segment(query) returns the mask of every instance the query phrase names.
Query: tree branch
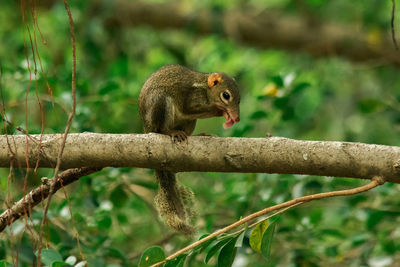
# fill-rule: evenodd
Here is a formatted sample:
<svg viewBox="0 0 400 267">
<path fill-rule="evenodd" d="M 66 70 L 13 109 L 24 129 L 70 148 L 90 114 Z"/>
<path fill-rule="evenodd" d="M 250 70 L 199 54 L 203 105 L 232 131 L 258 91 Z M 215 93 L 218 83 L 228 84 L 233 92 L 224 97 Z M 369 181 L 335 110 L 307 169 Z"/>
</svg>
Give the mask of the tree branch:
<svg viewBox="0 0 400 267">
<path fill-rule="evenodd" d="M 194 136 L 188 137 L 188 143 L 178 144 L 173 143 L 169 136 L 158 134 L 108 134 L 82 133 L 80 134 L 69 134 L 66 143 L 61 165 L 62 169 L 81 167 L 134 167 L 169 170 L 175 172 L 200 171 L 263 173 L 273 173 L 302 174 L 370 179 L 374 176 L 380 176 L 391 182 L 400 183 L 400 147 L 345 142 L 317 141 L 303 141 L 278 137 L 262 138 L 229 138 Z M 11 154 L 5 136 L 0 136 L 0 167 L 8 167 L 12 161 L 16 161 L 22 166 L 26 166 L 25 155 L 26 140 L 24 135 L 13 135 L 8 137 L 13 145 Z M 62 134 L 43 135 L 41 148 L 39 167 L 54 167 L 57 160 L 57 153 Z M 31 140 L 28 158 L 31 165 L 36 162 L 38 154 L 38 143 Z M 39 135 L 31 135 L 33 139 L 38 139 Z"/>
<path fill-rule="evenodd" d="M 59 190 L 62 186 L 65 186 L 77 180 L 82 177 L 101 170 L 101 168 L 96 168 L 85 167 L 81 168 L 76 168 L 67 170 L 63 172 L 58 175 L 58 179 L 44 179 L 42 185 L 36 188 L 26 195 L 20 200 L 17 202 L 10 208 L 4 211 L 0 216 L 0 233 L 4 230 L 6 226 L 11 224 L 25 214 L 29 215 L 32 208 L 41 202 L 48 197 L 50 193 L 50 189 L 52 188 L 53 194 Z"/>
<path fill-rule="evenodd" d="M 122 27 L 126 26 L 147 25 L 157 29 L 183 29 L 190 27 L 196 33 L 204 35 L 217 33 L 242 43 L 267 48 L 274 48 L 306 52 L 318 56 L 342 56 L 354 61 L 363 61 L 380 60 L 399 65 L 400 61 L 400 55 L 392 47 L 389 34 L 383 35 L 378 43 L 371 41 L 368 33 L 362 32 L 354 27 L 335 24 L 329 24 L 322 22 L 311 22 L 304 18 L 284 15 L 274 12 L 270 12 L 251 9 L 232 9 L 227 11 L 197 10 L 190 10 L 183 8 L 180 2 L 153 3 L 122 0 L 117 0 L 114 5 L 114 15 L 110 17 L 107 23 L 109 27 Z M 95 8 L 100 9 L 103 2 L 95 1 Z"/>
</svg>

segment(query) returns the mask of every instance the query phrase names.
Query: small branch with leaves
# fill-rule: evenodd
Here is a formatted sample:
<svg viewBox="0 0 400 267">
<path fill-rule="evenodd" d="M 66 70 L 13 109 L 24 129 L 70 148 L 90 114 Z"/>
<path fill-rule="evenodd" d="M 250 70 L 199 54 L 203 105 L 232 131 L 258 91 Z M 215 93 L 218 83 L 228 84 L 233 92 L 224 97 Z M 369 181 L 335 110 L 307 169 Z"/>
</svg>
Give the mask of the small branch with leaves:
<svg viewBox="0 0 400 267">
<path fill-rule="evenodd" d="M 271 250 L 271 243 L 275 227 L 275 221 L 269 223 L 265 220 L 282 213 L 291 208 L 311 201 L 340 196 L 346 196 L 353 195 L 365 192 L 385 183 L 385 180 L 381 177 L 377 176 L 372 178 L 371 182 L 365 185 L 351 189 L 315 194 L 301 197 L 276 205 L 267 208 L 247 216 L 238 221 L 219 230 L 209 235 L 202 236 L 199 240 L 176 252 L 167 257 L 162 249 L 156 246 L 148 248 L 143 254 L 140 261 L 139 266 L 143 267 L 147 266 L 156 267 L 166 264 L 165 266 L 182 266 L 188 253 L 202 252 L 209 247 L 205 260 L 207 263 L 219 250 L 218 262 L 218 266 L 231 266 L 235 257 L 237 248 L 242 245 L 243 238 L 248 229 L 255 227 L 250 236 L 250 246 L 256 251 L 262 253 L 264 257 L 268 258 Z M 277 212 L 260 221 L 248 226 L 248 223 L 273 211 Z M 235 233 L 227 234 L 226 233 L 242 225 L 246 226 Z"/>
</svg>

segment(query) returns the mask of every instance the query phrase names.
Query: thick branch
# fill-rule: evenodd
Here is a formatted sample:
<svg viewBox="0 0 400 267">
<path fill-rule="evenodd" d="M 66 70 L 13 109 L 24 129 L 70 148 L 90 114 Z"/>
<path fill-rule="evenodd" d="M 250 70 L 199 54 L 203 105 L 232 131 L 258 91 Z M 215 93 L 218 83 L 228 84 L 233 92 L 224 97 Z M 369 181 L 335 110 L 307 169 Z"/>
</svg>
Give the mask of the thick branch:
<svg viewBox="0 0 400 267">
<path fill-rule="evenodd" d="M 398 65 L 400 61 L 400 54 L 395 51 L 389 37 L 389 33 L 377 42 L 373 42 L 367 33 L 358 30 L 352 27 L 316 22 L 312 23 L 301 17 L 292 17 L 270 12 L 260 12 L 260 10 L 239 10 L 219 11 L 203 10 L 197 11 L 184 9 L 180 2 L 155 3 L 120 0 L 115 2 L 115 10 L 112 17 L 108 20 L 109 26 L 116 27 L 142 25 L 148 25 L 157 29 L 183 29 L 191 26 L 194 32 L 201 34 L 217 33 L 240 42 L 261 47 L 282 49 L 307 52 L 317 56 L 342 56 L 355 61 L 381 60 Z M 97 8 L 101 8 L 101 1 L 97 1 Z"/>
<path fill-rule="evenodd" d="M 41 202 L 49 196 L 50 192 L 50 188 L 53 187 L 54 193 L 58 191 L 62 186 L 65 186 L 75 181 L 84 176 L 88 175 L 92 173 L 100 170 L 100 168 L 89 168 L 85 167 L 81 168 L 70 169 L 65 171 L 58 175 L 58 179 L 44 180 L 42 185 L 36 188 L 29 193 L 16 203 L 10 208 L 4 211 L 0 216 L 0 232 L 2 232 L 6 226 L 11 224 L 25 214 L 29 215 L 32 208 Z"/>
<path fill-rule="evenodd" d="M 174 144 L 168 136 L 157 134 L 108 134 L 82 133 L 68 135 L 62 160 L 61 168 L 65 169 L 80 167 L 135 167 L 170 170 L 175 172 L 198 171 L 237 172 L 260 173 L 280 173 L 303 174 L 370 179 L 374 176 L 382 176 L 388 181 L 400 183 L 400 147 L 342 142 L 303 141 L 277 137 L 263 138 L 228 138 L 193 136 L 189 137 L 188 143 Z M 14 135 L 12 136 L 0 136 L 0 167 L 8 167 L 12 160 L 19 161 L 17 166 L 25 166 L 25 154 L 26 140 L 25 135 Z M 44 135 L 41 147 L 42 157 L 39 163 L 39 167 L 54 167 L 62 134 Z M 39 140 L 39 136 L 32 135 L 33 138 L 29 139 L 29 163 L 33 166 L 37 160 L 39 143 L 31 140 Z M 13 154 L 8 151 L 7 137 L 13 150 Z"/>
</svg>

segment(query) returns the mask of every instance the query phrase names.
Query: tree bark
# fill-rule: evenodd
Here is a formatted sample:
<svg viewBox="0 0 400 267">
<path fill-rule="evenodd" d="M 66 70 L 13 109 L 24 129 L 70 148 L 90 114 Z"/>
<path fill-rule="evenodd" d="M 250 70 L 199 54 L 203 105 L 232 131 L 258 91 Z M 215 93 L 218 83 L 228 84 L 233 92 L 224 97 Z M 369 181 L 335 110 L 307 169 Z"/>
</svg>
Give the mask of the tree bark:
<svg viewBox="0 0 400 267">
<path fill-rule="evenodd" d="M 118 27 L 142 25 L 148 25 L 156 29 L 189 29 L 195 33 L 204 35 L 214 33 L 222 35 L 242 43 L 267 48 L 272 48 L 306 52 L 318 56 L 341 56 L 354 61 L 380 61 L 400 65 L 400 53 L 396 52 L 390 39 L 389 30 L 387 35 L 380 36 L 379 40 L 372 40 L 369 34 L 348 25 L 328 24 L 323 22 L 311 21 L 304 18 L 284 15 L 274 12 L 255 10 L 237 10 L 233 9 L 226 11 L 198 10 L 186 10 L 180 2 L 156 3 L 120 0 L 115 1 L 113 14 L 108 20 L 107 25 L 111 27 Z M 103 2 L 95 1 L 94 8 L 101 8 Z"/>
<path fill-rule="evenodd" d="M 81 133 L 79 134 L 69 134 L 66 143 L 61 165 L 62 169 L 85 167 L 99 168 L 106 167 L 136 167 L 169 170 L 175 172 L 199 171 L 265 173 L 302 174 L 370 179 L 374 176 L 382 176 L 388 181 L 400 184 L 400 147 L 344 142 L 316 141 L 302 141 L 278 137 L 260 138 L 229 138 L 194 136 L 189 137 L 187 143 L 174 144 L 169 136 L 158 134 L 111 134 Z M 43 144 L 39 145 L 39 135 L 32 135 L 29 139 L 24 135 L 0 136 L 0 167 L 8 167 L 12 163 L 17 167 L 27 167 L 26 161 L 30 167 L 34 167 L 40 154 L 39 167 L 54 167 L 56 163 L 62 135 L 58 134 L 43 135 Z M 29 154 L 25 154 L 27 141 L 28 141 Z"/>
</svg>

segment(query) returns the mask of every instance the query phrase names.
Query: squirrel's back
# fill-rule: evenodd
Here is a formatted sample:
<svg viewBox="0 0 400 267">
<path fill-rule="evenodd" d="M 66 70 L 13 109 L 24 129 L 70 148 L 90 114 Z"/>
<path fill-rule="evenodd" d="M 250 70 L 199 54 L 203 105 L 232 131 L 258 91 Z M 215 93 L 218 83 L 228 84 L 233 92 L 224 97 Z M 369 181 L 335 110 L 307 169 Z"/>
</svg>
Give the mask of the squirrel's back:
<svg viewBox="0 0 400 267">
<path fill-rule="evenodd" d="M 181 95 L 192 88 L 193 84 L 204 84 L 206 87 L 207 81 L 207 74 L 194 71 L 186 67 L 179 65 L 167 65 L 162 67 L 155 72 L 151 74 L 142 87 L 141 90 L 138 101 L 141 113 L 150 106 L 159 98 L 165 96 L 170 96 L 175 99 L 179 99 Z"/>
<path fill-rule="evenodd" d="M 205 80 L 206 74 L 194 71 L 186 67 L 179 65 L 167 65 L 162 67 L 151 75 L 144 84 L 142 90 L 143 91 L 149 90 L 149 88 L 172 88 L 176 87 L 187 88 L 191 87 L 194 82 Z"/>
</svg>

